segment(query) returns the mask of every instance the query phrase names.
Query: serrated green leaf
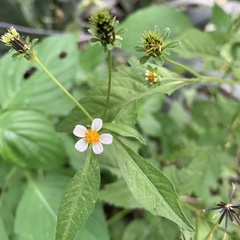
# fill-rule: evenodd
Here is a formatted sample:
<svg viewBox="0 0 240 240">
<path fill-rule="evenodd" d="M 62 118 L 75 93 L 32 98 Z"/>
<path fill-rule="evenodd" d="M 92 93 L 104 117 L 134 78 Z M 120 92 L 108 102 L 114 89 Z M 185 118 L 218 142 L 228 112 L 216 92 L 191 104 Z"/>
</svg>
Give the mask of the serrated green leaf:
<svg viewBox="0 0 240 240">
<path fill-rule="evenodd" d="M 126 137 L 130 137 L 134 138 L 140 142 L 140 143 L 145 144 L 146 144 L 145 140 L 141 134 L 133 128 L 127 125 L 119 123 L 106 123 L 102 126 L 106 129 L 116 133 L 122 136 Z"/>
<path fill-rule="evenodd" d="M 172 51 L 176 52 L 182 57 L 190 58 L 195 57 L 201 57 L 205 59 L 219 61 L 219 56 L 217 50 L 217 44 L 211 36 L 207 33 L 205 33 L 195 29 L 191 29 L 186 31 L 177 39 L 182 44 L 178 47 L 172 50 Z"/>
<path fill-rule="evenodd" d="M 64 115 L 69 112 L 74 105 L 41 68 L 37 63 L 23 59 L 19 61 L 12 62 L 10 54 L 6 54 L 0 61 L 0 105 L 2 109 L 31 108 L 40 110 L 50 114 Z M 40 60 L 49 70 L 68 90 L 72 85 L 71 81 L 75 77 L 78 61 L 78 54 L 76 40 L 76 36 L 72 35 L 62 35 L 60 36 L 55 36 L 46 38 L 40 43 L 36 44 L 34 48 L 38 53 L 38 57 Z M 28 77 L 26 73 L 33 67 L 36 68 L 36 72 Z M 62 52 L 66 53 L 66 57 L 61 59 L 60 55 Z"/>
<path fill-rule="evenodd" d="M 0 156 L 7 161 L 10 161 L 22 167 L 39 168 L 48 169 L 57 167 L 65 162 L 65 153 L 62 147 L 62 143 L 54 129 L 51 122 L 46 119 L 45 115 L 32 110 L 12 110 L 4 112 L 0 116 Z"/>
<path fill-rule="evenodd" d="M 133 102 L 128 102 L 124 105 L 122 107 L 115 115 L 114 118 L 114 122 L 116 123 L 120 123 L 131 126 L 134 126 L 136 122 L 137 114 L 137 105 L 136 101 L 131 101 Z"/>
<path fill-rule="evenodd" d="M 41 240 L 54 239 L 56 223 L 57 215 L 57 211 L 62 193 L 67 182 L 67 177 L 48 177 L 38 181 L 31 179 L 21 199 L 17 209 L 16 217 L 14 227 L 14 231 L 16 235 L 18 240 Z"/>
<path fill-rule="evenodd" d="M 119 180 L 113 183 L 105 185 L 104 189 L 101 190 L 99 198 L 104 201 L 108 203 L 117 207 L 121 207 L 129 209 L 136 208 L 142 208 L 142 206 L 132 195 L 127 186 L 126 182 L 122 179 Z M 117 192 L 116 190 L 117 188 Z"/>
<path fill-rule="evenodd" d="M 138 202 L 142 204 L 144 208 L 145 208 L 154 215 L 162 216 L 171 220 L 176 223 L 180 227 L 193 232 L 193 227 L 187 219 L 179 206 L 178 201 L 178 197 L 173 184 L 160 170 L 155 167 L 150 163 L 135 153 L 129 148 L 119 141 L 115 139 L 114 143 L 118 156 L 118 162 L 124 178 L 130 190 Z"/>
<path fill-rule="evenodd" d="M 95 155 L 91 151 L 91 155 L 89 155 L 82 169 L 79 170 L 71 180 L 67 186 L 65 190 L 64 195 L 61 200 L 58 215 L 56 235 L 55 240 L 73 240 L 78 232 L 84 225 L 94 208 L 98 195 L 100 183 L 100 172 L 97 159 Z"/>
<path fill-rule="evenodd" d="M 145 77 L 145 73 L 147 69 L 147 65 L 142 65 L 137 61 L 130 61 L 131 67 L 122 66 L 118 69 L 118 73 L 113 76 L 112 83 L 112 90 L 110 98 L 109 107 L 107 113 L 107 117 L 105 120 L 106 122 L 110 122 L 114 121 L 119 118 L 119 114 L 121 111 L 121 120 L 125 116 L 128 120 L 129 116 L 133 117 L 133 115 L 129 115 L 129 111 L 124 111 L 128 105 L 136 102 L 137 100 L 155 93 L 163 93 L 170 94 L 180 87 L 189 83 L 185 80 L 177 80 L 175 74 L 164 68 L 154 65 L 152 65 L 155 70 L 155 66 L 160 76 L 160 80 L 161 84 L 153 88 L 149 88 L 146 82 Z M 107 83 L 103 82 L 100 86 L 100 83 L 97 87 L 93 88 L 87 93 L 87 97 L 81 100 L 81 103 L 88 111 L 93 117 L 101 117 L 105 107 L 107 91 Z M 58 131 L 64 131 L 71 132 L 75 125 L 80 124 L 79 119 L 81 119 L 81 124 L 85 125 L 89 124 L 89 120 L 78 110 L 80 109 L 75 108 L 70 115 L 63 120 L 58 127 Z"/>
<path fill-rule="evenodd" d="M 198 187 L 204 180 L 207 169 L 211 160 L 211 149 L 206 147 L 198 148 L 196 146 L 192 146 L 193 150 L 195 147 L 195 156 L 193 156 L 192 160 L 189 165 L 181 169 L 178 169 L 170 167 L 166 168 L 164 171 L 172 180 L 174 182 L 177 189 L 180 194 L 182 194 L 186 195 L 190 194 L 195 191 L 194 190 L 198 188 Z"/>
</svg>

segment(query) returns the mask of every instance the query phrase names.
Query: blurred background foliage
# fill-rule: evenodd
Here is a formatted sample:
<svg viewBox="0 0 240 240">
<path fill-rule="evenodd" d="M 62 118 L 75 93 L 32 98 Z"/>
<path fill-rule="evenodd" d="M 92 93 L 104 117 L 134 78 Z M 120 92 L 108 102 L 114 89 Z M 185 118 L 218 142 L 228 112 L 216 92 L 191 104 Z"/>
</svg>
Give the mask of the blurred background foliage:
<svg viewBox="0 0 240 240">
<path fill-rule="evenodd" d="M 87 90 L 105 80 L 107 75 L 107 67 L 104 54 L 98 45 L 89 45 L 88 41 L 91 37 L 87 32 L 89 16 L 95 8 L 104 5 L 120 20 L 121 26 L 128 29 L 122 42 L 122 49 L 114 50 L 114 68 L 118 69 L 119 65 L 128 65 L 128 59 L 135 59 L 140 56 L 133 48 L 139 43 L 139 35 L 156 25 L 161 29 L 169 26 L 171 30 L 170 38 L 181 41 L 181 45 L 171 54 L 172 58 L 189 66 L 203 74 L 231 80 L 240 80 L 240 34 L 239 30 L 240 3 L 236 1 L 219 0 L 217 7 L 212 0 L 174 0 L 170 1 L 152 0 L 115 0 L 97 1 L 85 0 L 81 1 L 67 0 L 57 1 L 43 0 L 1 0 L 0 17 L 0 32 L 1 36 L 12 24 L 24 36 L 37 37 L 42 41 L 37 48 L 39 56 L 67 88 L 79 99 L 86 97 Z M 161 168 L 173 182 L 182 201 L 182 208 L 197 230 L 194 239 L 204 239 L 215 223 L 210 214 L 200 216 L 199 209 L 215 206 L 220 201 L 229 201 L 230 183 L 234 182 L 237 187 L 235 200 L 239 202 L 240 166 L 240 85 L 205 83 L 184 87 L 176 91 L 170 96 L 157 93 L 139 100 L 137 104 L 138 111 L 136 127 L 146 139 L 147 145 L 143 146 L 129 139 L 129 145 L 156 166 Z M 30 108 L 44 113 L 47 118 L 39 122 L 39 128 L 46 128 L 45 124 L 52 124 L 49 130 L 53 138 L 46 137 L 49 142 L 54 142 L 54 149 L 47 149 L 45 155 L 50 154 L 52 161 L 39 170 L 39 166 L 29 160 L 22 162 L 21 152 L 12 157 L 17 165 L 34 168 L 35 179 L 33 183 L 27 186 L 21 169 L 17 167 L 13 170 L 11 164 L 3 162 L 9 152 L 1 153 L 0 179 L 2 188 L 6 186 L 10 191 L 2 190 L 1 202 L 0 239 L 44 240 L 53 239 L 55 221 L 46 209 L 39 196 L 39 192 L 47 199 L 55 212 L 65 185 L 70 176 L 81 167 L 85 158 L 85 154 L 79 154 L 73 149 L 74 141 L 71 135 L 52 131 L 57 127 L 61 128 L 62 120 L 69 115 L 73 107 L 48 81 L 44 75 L 38 72 L 26 74 L 34 65 L 24 60 L 12 63 L 8 55 L 4 55 L 8 49 L 0 43 L 0 55 L 1 111 L 16 109 Z M 131 195 L 125 183 L 119 178 L 120 173 L 113 156 L 106 151 L 100 158 L 102 170 L 102 190 L 99 198 L 104 202 L 103 206 L 97 205 L 85 228 L 77 235 L 76 240 L 107 239 L 117 240 L 158 239 L 179 239 L 180 232 L 177 226 L 171 222 L 162 218 L 155 218 L 142 209 Z M 26 116 L 20 110 L 13 115 L 3 112 L 0 122 L 3 126 L 18 124 L 18 131 L 22 131 L 24 120 L 37 124 L 35 119 L 41 119 L 38 112 L 30 112 Z M 240 238 L 240 228 L 229 226 L 230 239 L 236 240 Z M 186 77 L 192 77 L 187 73 L 165 64 L 170 70 Z M 214 235 L 215 239 L 222 239 L 223 227 Z M 36 215 L 42 228 L 38 233 L 39 227 L 35 221 Z M 42 178 L 41 171 L 45 171 L 47 177 Z M 59 153 L 62 143 L 65 150 Z M 29 147 L 37 148 L 33 143 Z M 187 240 L 191 236 L 185 233 Z M 10 150 L 17 146 L 10 146 Z"/>
</svg>

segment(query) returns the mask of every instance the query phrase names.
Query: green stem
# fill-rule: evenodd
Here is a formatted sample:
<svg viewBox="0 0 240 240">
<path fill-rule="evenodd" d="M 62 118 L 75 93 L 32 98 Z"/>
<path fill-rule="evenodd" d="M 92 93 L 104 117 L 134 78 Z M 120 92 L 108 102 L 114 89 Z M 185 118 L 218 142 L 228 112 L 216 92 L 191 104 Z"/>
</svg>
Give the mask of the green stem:
<svg viewBox="0 0 240 240">
<path fill-rule="evenodd" d="M 184 65 L 177 62 L 173 61 L 169 59 L 165 56 L 163 56 L 163 59 L 167 62 L 185 70 L 189 72 L 195 76 L 197 78 L 192 78 L 192 82 L 193 81 L 198 82 L 210 81 L 214 82 L 219 83 L 231 84 L 232 85 L 237 83 L 237 81 L 232 80 L 230 81 L 213 77 L 205 76 L 203 76 L 199 74 L 190 68 Z M 179 77 L 178 80 L 181 80 Z M 191 81 L 191 80 L 187 80 L 190 81 Z"/>
<path fill-rule="evenodd" d="M 192 74 L 198 78 L 202 78 L 202 76 L 190 68 L 189 68 L 186 66 L 182 64 L 176 62 L 169 59 L 165 56 L 163 56 L 163 59 L 167 62 L 174 65 L 187 71 Z"/>
<path fill-rule="evenodd" d="M 107 221 L 107 225 L 109 226 L 113 225 L 113 224 L 121 219 L 130 212 L 132 211 L 128 209 L 123 209 L 123 210 L 119 212 L 112 217 Z"/>
<path fill-rule="evenodd" d="M 56 79 L 42 63 L 38 58 L 37 55 L 33 60 L 43 69 L 61 90 L 75 103 L 78 107 L 86 116 L 91 122 L 93 119 L 92 117 L 82 105 L 70 94 L 60 82 Z"/>
<path fill-rule="evenodd" d="M 219 219 L 215 224 L 214 226 L 205 238 L 206 240 L 211 239 L 212 239 L 213 234 L 215 230 L 219 227 Z"/>
<path fill-rule="evenodd" d="M 201 76 L 201 77 L 204 83 L 204 81 L 210 81 L 218 83 L 223 83 L 232 85 L 237 84 L 236 80 L 226 80 L 213 77 L 205 76 Z"/>
<path fill-rule="evenodd" d="M 4 179 L 4 181 L 1 187 L 0 202 L 0 207 L 2 207 L 3 201 L 3 199 L 4 197 L 7 192 L 7 188 L 8 188 L 11 181 L 13 177 L 17 170 L 17 169 L 18 168 L 15 167 L 11 168 L 9 172 Z"/>
<path fill-rule="evenodd" d="M 108 85 L 107 96 L 105 108 L 103 116 L 103 118 L 104 120 L 106 116 L 109 103 L 111 89 L 112 75 L 112 55 L 110 50 L 108 50 Z"/>
</svg>

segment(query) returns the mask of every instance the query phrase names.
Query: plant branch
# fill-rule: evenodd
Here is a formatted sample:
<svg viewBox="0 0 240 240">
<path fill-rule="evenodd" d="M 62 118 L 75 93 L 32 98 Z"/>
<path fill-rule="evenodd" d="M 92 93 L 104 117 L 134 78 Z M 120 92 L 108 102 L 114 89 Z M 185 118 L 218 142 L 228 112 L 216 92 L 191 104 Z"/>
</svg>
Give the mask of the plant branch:
<svg viewBox="0 0 240 240">
<path fill-rule="evenodd" d="M 112 73 L 112 57 L 111 50 L 107 50 L 108 54 L 108 83 L 107 96 L 105 108 L 103 116 L 103 120 L 104 120 L 106 116 L 109 103 L 111 89 Z"/>
<path fill-rule="evenodd" d="M 165 56 L 161 57 L 167 62 L 178 67 L 183 69 L 192 74 L 196 77 L 198 78 L 202 78 L 202 76 L 190 68 L 184 65 L 179 63 L 172 60 L 171 60 Z"/>
</svg>

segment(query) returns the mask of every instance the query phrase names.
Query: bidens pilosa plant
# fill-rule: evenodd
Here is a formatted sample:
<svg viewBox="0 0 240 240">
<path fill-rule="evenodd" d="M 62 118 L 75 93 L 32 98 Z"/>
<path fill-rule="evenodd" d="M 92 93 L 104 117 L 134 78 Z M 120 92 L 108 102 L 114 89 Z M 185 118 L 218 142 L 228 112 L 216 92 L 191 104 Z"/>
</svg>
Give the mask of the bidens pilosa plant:
<svg viewBox="0 0 240 240">
<path fill-rule="evenodd" d="M 90 27 L 89 32 L 94 36 L 91 40 L 92 46 L 101 46 L 103 53 L 107 55 L 107 80 L 100 83 L 94 83 L 84 98 L 77 100 L 74 94 L 67 90 L 75 88 L 74 84 L 67 89 L 42 62 L 35 48 L 35 39 L 31 42 L 29 38 L 23 38 L 13 26 L 1 37 L 1 41 L 18 52 L 12 57 L 19 59 L 23 57 L 39 66 L 61 91 L 75 106 L 71 113 L 60 115 L 63 119 L 57 126 L 72 135 L 64 135 L 65 146 L 54 142 L 55 137 L 51 138 L 55 129 L 50 129 L 48 135 L 49 139 L 46 144 L 43 137 L 39 140 L 38 135 L 32 138 L 27 135 L 23 141 L 22 150 L 16 148 L 16 153 L 22 152 L 27 156 L 25 147 L 31 138 L 47 148 L 35 150 L 44 156 L 44 150 L 48 152 L 49 144 L 54 145 L 54 149 L 49 150 L 49 157 L 55 149 L 67 148 L 69 152 L 76 150 L 73 155 L 80 159 L 84 158 L 81 166 L 74 175 L 68 171 L 66 175 L 71 177 L 62 195 L 56 216 L 44 199 L 44 203 L 53 218 L 56 229 L 53 233 L 56 240 L 70 240 L 77 239 L 93 214 L 98 206 L 97 202 L 109 198 L 117 205 L 132 208 L 144 209 L 152 215 L 157 217 L 153 219 L 158 222 L 157 226 L 160 230 L 166 223 L 163 217 L 175 223 L 177 227 L 176 237 L 185 239 L 189 231 L 191 240 L 195 230 L 199 226 L 195 222 L 200 219 L 198 207 L 195 203 L 196 199 L 191 196 L 179 198 L 177 190 L 186 194 L 194 193 L 196 187 L 201 184 L 208 165 L 213 164 L 209 155 L 212 150 L 201 146 L 204 141 L 199 141 L 199 146 L 195 146 L 185 137 L 181 143 L 185 144 L 191 159 L 190 163 L 178 171 L 174 168 L 166 170 L 166 166 L 172 164 L 169 157 L 167 164 L 160 164 L 160 160 L 166 156 L 157 157 L 158 154 L 148 155 L 156 146 L 147 142 L 152 138 L 146 137 L 147 141 L 142 135 L 141 128 L 146 130 L 145 136 L 149 128 L 156 123 L 152 119 L 152 109 L 141 114 L 138 103 L 149 101 L 154 94 L 171 94 L 177 89 L 189 84 L 212 83 L 236 84 L 235 82 L 211 76 L 206 76 L 181 63 L 170 59 L 170 51 L 180 46 L 180 42 L 167 40 L 170 35 L 170 28 L 166 27 L 162 32 L 156 25 L 152 30 L 146 30 L 140 37 L 140 45 L 136 45 L 136 50 L 145 54 L 139 61 L 133 60 L 129 61 L 130 66 L 122 66 L 114 73 L 112 52 L 115 47 L 121 48 L 122 35 L 127 29 L 119 28 L 119 24 L 115 17 L 111 15 L 108 9 L 104 8 L 93 13 L 89 21 Z M 22 112 L 20 117 L 16 118 L 25 129 L 18 130 L 20 135 L 28 134 L 32 130 L 40 134 L 47 132 L 47 124 L 51 121 L 44 121 L 39 109 L 35 116 L 31 111 L 29 119 Z M 216 208 L 206 209 L 206 211 L 219 209 L 221 215 L 217 225 L 220 225 L 225 216 L 224 240 L 227 236 L 229 219 L 239 225 L 239 217 L 235 209 L 239 209 L 239 204 L 232 204 L 233 191 L 228 204 L 222 201 Z M 33 183 L 34 173 L 30 172 L 33 163 L 29 160 L 20 164 L 16 155 L 9 150 L 14 144 L 4 134 L 0 136 L 4 141 L 0 140 L 0 147 L 5 144 L 7 150 L 0 154 L 1 158 L 8 154 L 10 161 L 23 170 L 27 180 L 35 187 Z M 163 149 L 169 136 L 170 126 L 181 125 L 182 129 L 187 128 L 190 137 L 203 134 L 203 129 L 197 124 L 191 129 L 183 125 L 181 118 L 177 119 L 181 122 L 172 123 L 169 117 L 164 123 L 169 123 L 168 127 L 162 126 L 160 131 L 151 131 L 154 139 L 159 135 L 163 134 L 161 146 Z M 113 183 L 116 193 L 108 195 L 101 188 L 105 183 L 100 179 L 104 168 L 109 169 L 114 168 L 112 174 L 117 181 Z M 117 186 L 122 186 L 125 194 L 129 192 L 126 202 L 118 193 Z M 42 157 L 36 167 L 41 167 L 41 177 L 45 166 L 48 162 Z M 184 184 L 192 182 L 193 176 L 196 176 L 196 184 L 192 188 L 192 193 Z M 11 127 L 8 119 L 15 119 L 14 117 L 6 115 L 0 124 L 6 124 Z M 168 69 L 171 65 L 181 70 L 184 74 L 177 73 Z M 147 124 L 142 124 L 138 118 L 138 110 L 140 118 L 144 115 L 147 120 Z M 234 131 L 238 125 L 238 116 L 235 121 L 230 130 Z M 79 138 L 75 144 L 75 150 L 71 140 Z M 207 237 L 211 237 L 216 228 L 214 227 Z M 153 101 L 151 107 L 158 105 L 158 101 Z M 144 151 L 138 146 L 146 144 Z M 192 220 L 194 215 L 196 221 L 189 221 L 186 215 Z M 137 128 L 134 127 L 138 120 L 140 123 Z M 121 216 L 128 213 L 127 211 L 119 214 Z M 158 115 L 157 119 L 162 120 L 162 116 Z M 44 122 L 44 128 L 38 128 Z M 177 136 L 176 130 L 176 142 L 179 143 Z M 43 108 L 49 108 L 46 103 Z M 191 154 L 195 149 L 196 155 Z M 70 163 L 66 162 L 66 169 Z M 63 161 L 60 169 L 63 170 Z M 30 111 L 35 107 L 31 105 Z M 144 226 L 148 224 L 143 220 Z M 184 75 L 190 74 L 191 78 Z M 18 126 L 13 124 L 13 129 Z M 29 103 L 28 98 L 24 101 Z M 156 162 L 151 160 L 157 158 Z M 58 70 L 62 67 L 58 65 Z M 170 137 L 175 139 L 175 135 Z M 68 139 L 71 144 L 67 143 Z"/>
</svg>

